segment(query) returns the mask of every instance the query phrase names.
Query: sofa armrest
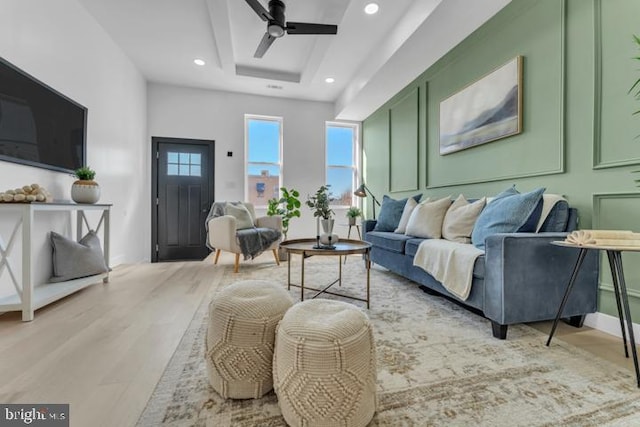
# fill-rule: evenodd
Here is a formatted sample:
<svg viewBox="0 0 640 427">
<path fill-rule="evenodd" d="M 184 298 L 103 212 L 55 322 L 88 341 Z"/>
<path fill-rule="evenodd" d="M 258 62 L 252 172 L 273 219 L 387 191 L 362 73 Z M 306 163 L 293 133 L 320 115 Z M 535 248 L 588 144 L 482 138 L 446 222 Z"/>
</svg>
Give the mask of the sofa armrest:
<svg viewBox="0 0 640 427">
<path fill-rule="evenodd" d="M 502 325 L 551 319 L 555 318 L 580 250 L 552 245 L 553 241 L 563 240 L 568 233 L 502 233 L 486 237 L 485 245 L 484 315 L 490 319 Z M 562 317 L 568 317 L 595 312 L 597 308 L 597 301 L 599 266 L 598 251 L 589 251 L 579 272 Z"/>
<path fill-rule="evenodd" d="M 236 235 L 237 227 L 236 218 L 230 215 L 225 215 L 210 219 L 208 223 L 208 236 L 207 236 L 210 246 L 214 248 L 232 252 L 236 252 L 238 248 L 236 241 Z"/>
<path fill-rule="evenodd" d="M 256 223 L 257 227 L 261 227 L 273 229 L 277 230 L 282 232 L 282 217 L 279 215 L 272 216 L 265 216 L 256 218 Z"/>
</svg>

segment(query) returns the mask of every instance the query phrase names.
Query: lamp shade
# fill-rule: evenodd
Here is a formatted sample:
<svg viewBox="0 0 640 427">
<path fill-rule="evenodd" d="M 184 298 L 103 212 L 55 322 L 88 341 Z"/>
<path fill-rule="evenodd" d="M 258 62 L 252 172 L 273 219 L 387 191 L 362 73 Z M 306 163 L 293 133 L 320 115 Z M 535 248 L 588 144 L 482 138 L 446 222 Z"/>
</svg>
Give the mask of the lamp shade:
<svg viewBox="0 0 640 427">
<path fill-rule="evenodd" d="M 365 190 L 365 185 L 363 184 L 361 184 L 354 192 L 353 194 L 358 197 L 367 197 Z"/>
</svg>

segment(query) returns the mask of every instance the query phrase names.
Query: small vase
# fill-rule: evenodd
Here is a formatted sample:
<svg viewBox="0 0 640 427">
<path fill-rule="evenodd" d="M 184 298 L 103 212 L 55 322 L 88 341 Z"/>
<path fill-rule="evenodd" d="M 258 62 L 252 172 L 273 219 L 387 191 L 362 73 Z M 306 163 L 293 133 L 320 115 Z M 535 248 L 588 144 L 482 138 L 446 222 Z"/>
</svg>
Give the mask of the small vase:
<svg viewBox="0 0 640 427">
<path fill-rule="evenodd" d="M 324 234 L 332 234 L 334 225 L 334 219 L 330 218 L 328 219 L 323 219 L 321 220 L 322 228 L 324 232 Z"/>
<path fill-rule="evenodd" d="M 77 203 L 92 204 L 96 203 L 100 197 L 100 188 L 97 182 L 88 180 L 78 180 L 73 183 L 71 190 L 71 199 Z"/>
<path fill-rule="evenodd" d="M 348 225 L 350 226 L 354 226 L 356 223 L 356 217 L 348 217 Z"/>
</svg>

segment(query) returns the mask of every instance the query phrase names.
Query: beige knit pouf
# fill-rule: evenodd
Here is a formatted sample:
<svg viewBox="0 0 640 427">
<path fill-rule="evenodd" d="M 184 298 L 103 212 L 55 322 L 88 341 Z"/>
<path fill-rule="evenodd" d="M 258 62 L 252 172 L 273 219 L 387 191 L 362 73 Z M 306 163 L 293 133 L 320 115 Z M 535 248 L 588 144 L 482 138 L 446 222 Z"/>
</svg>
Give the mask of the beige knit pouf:
<svg viewBox="0 0 640 427">
<path fill-rule="evenodd" d="M 216 294 L 210 304 L 205 358 L 210 384 L 222 397 L 239 399 L 258 398 L 273 389 L 272 370 L 273 353 L 276 327 L 286 311 L 292 306 L 293 301 L 284 287 L 268 281 L 258 280 L 248 280 L 234 283 Z"/>
<path fill-rule="evenodd" d="M 372 329 L 368 317 L 352 304 L 324 299 L 299 302 L 286 313 L 277 330 L 274 360 L 274 387 L 282 413 L 287 423 L 292 426 L 366 426 L 372 419 L 376 406 L 376 363 Z"/>
</svg>

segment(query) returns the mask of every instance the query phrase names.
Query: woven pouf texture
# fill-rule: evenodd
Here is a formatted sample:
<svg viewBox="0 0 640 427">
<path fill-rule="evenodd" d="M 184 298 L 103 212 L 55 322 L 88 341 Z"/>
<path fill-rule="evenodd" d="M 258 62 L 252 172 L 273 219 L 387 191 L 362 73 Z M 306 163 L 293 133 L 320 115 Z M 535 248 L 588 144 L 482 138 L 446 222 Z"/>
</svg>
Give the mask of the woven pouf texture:
<svg viewBox="0 0 640 427">
<path fill-rule="evenodd" d="M 372 419 L 376 406 L 376 362 L 372 328 L 367 316 L 354 305 L 337 301 L 319 299 L 298 303 L 286 313 L 277 330 L 274 360 L 274 386 L 279 405 L 286 422 L 292 426 L 366 426 Z"/>
<path fill-rule="evenodd" d="M 214 296 L 209 307 L 209 321 L 206 339 L 206 363 L 210 384 L 222 397 L 240 399 L 261 397 L 273 388 L 272 365 L 276 326 L 286 312 L 294 303 L 283 286 L 265 280 L 247 280 L 235 283 L 225 288 Z"/>
</svg>

